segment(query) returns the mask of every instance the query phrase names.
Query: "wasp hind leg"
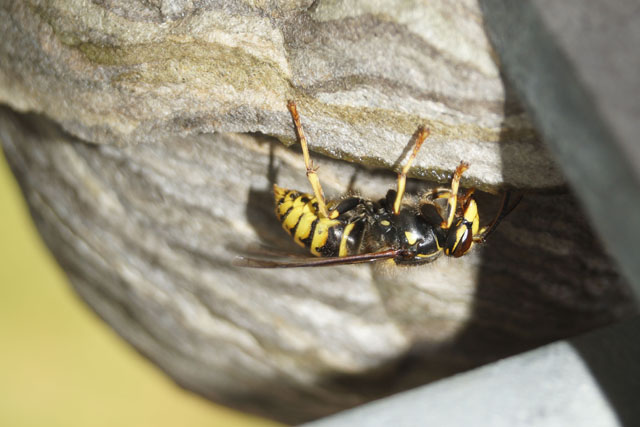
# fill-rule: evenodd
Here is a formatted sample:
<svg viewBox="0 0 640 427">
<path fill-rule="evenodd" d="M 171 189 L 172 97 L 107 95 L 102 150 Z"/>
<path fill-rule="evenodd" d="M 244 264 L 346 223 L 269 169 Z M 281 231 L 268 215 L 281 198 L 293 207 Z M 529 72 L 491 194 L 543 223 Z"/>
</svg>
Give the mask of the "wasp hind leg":
<svg viewBox="0 0 640 427">
<path fill-rule="evenodd" d="M 301 145 L 306 169 L 306 174 L 314 193 L 318 206 L 319 216 L 328 218 L 330 215 L 327 208 L 323 192 L 317 173 L 317 167 L 314 166 L 309 154 L 307 142 L 300 119 L 295 101 L 290 100 L 287 106 L 293 119 Z"/>
<path fill-rule="evenodd" d="M 393 205 L 393 213 L 397 215 L 400 211 L 402 199 L 405 191 L 407 174 L 421 146 L 428 136 L 430 132 L 428 128 L 424 127 L 419 127 L 418 133 L 416 141 L 411 155 L 401 171 L 398 175 L 397 190 L 396 196 Z"/>
</svg>

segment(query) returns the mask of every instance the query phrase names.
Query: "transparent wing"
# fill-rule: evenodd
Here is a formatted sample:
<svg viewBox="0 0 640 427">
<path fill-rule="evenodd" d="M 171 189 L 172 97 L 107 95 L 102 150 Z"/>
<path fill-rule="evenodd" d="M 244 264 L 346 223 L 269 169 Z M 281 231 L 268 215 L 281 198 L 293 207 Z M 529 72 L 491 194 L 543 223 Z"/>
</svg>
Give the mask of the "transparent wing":
<svg viewBox="0 0 640 427">
<path fill-rule="evenodd" d="M 246 257 L 238 257 L 234 260 L 233 264 L 240 267 L 259 268 L 286 268 L 309 267 L 316 267 L 342 265 L 366 263 L 395 258 L 401 251 L 397 249 L 391 249 L 385 251 L 346 256 L 344 257 L 323 257 L 317 258 L 313 257 L 301 258 L 291 258 L 279 261 L 270 259 L 262 259 Z"/>
</svg>

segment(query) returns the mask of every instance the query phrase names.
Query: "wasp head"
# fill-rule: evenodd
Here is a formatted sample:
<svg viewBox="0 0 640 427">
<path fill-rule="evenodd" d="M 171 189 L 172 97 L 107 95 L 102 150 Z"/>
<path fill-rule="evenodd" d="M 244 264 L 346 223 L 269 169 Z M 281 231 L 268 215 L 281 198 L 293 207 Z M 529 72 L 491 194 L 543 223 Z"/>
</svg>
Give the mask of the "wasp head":
<svg viewBox="0 0 640 427">
<path fill-rule="evenodd" d="M 472 199 L 468 199 L 463 208 L 462 215 L 455 218 L 453 224 L 449 227 L 445 243 L 444 251 L 447 256 L 460 257 L 466 254 L 472 248 L 474 241 L 474 237 L 478 235 L 479 231 L 479 217 L 476 202 Z"/>
</svg>

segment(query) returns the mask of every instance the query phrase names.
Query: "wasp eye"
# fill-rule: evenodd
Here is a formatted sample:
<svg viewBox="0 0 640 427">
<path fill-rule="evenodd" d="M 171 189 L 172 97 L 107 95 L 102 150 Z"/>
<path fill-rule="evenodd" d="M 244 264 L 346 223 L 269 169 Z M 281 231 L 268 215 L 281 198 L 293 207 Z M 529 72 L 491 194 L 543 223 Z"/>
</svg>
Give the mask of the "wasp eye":
<svg viewBox="0 0 640 427">
<path fill-rule="evenodd" d="M 473 234 L 471 230 L 471 226 L 472 224 L 464 220 L 460 220 L 449 232 L 446 243 L 445 253 L 450 256 L 456 257 L 460 257 L 467 253 L 471 247 L 473 242 Z"/>
</svg>

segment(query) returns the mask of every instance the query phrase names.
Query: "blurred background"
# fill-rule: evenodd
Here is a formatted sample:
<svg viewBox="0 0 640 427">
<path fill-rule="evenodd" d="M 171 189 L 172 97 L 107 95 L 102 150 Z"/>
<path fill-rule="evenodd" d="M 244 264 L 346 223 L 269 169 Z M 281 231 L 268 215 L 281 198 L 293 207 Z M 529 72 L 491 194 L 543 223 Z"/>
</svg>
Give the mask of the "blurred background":
<svg viewBox="0 0 640 427">
<path fill-rule="evenodd" d="M 74 294 L 63 273 L 47 250 L 37 233 L 19 189 L 1 150 L 0 151 L 0 426 L 66 426 L 177 426 L 273 426 L 277 424 L 215 405 L 181 389 L 130 347 L 112 331 Z"/>
</svg>

